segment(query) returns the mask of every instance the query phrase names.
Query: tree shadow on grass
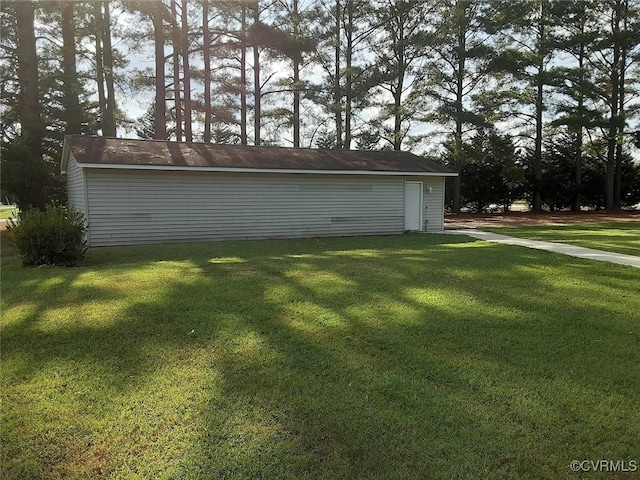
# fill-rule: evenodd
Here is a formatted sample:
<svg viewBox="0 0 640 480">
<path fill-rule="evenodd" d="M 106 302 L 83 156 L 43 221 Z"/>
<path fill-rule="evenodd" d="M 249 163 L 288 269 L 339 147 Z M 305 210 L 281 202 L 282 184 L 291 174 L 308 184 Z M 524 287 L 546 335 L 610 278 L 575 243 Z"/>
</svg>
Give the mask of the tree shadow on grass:
<svg viewBox="0 0 640 480">
<path fill-rule="evenodd" d="M 503 247 L 456 237 L 410 236 L 212 244 L 124 250 L 121 263 L 114 262 L 118 249 L 98 251 L 80 276 L 94 273 L 124 275 L 131 270 L 158 267 L 157 278 L 149 278 L 149 295 L 142 289 L 77 290 L 78 275 L 69 277 L 54 308 L 82 308 L 88 297 L 105 298 L 116 305 L 110 321 L 96 329 L 90 322 L 48 332 L 40 327 L 48 307 L 43 303 L 3 335 L 3 355 L 22 357 L 25 369 L 12 377 L 22 385 L 58 370 L 60 379 L 47 384 L 56 401 L 70 403 L 66 413 L 76 412 L 79 433 L 60 436 L 58 449 L 44 451 L 31 474 L 47 466 L 56 474 L 94 473 L 162 477 L 210 478 L 413 478 L 565 476 L 570 457 L 557 450 L 567 440 L 583 451 L 605 445 L 622 456 L 626 441 L 637 432 L 637 418 L 599 426 L 600 416 L 615 413 L 616 404 L 597 404 L 612 393 L 624 413 L 637 397 L 637 381 L 621 372 L 635 360 L 623 352 L 613 376 L 630 383 L 620 386 L 607 380 L 609 347 L 617 342 L 628 353 L 631 340 L 624 337 L 624 309 L 613 313 L 607 326 L 599 319 L 597 289 L 605 287 L 604 298 L 629 281 L 627 269 L 613 267 L 596 280 L 586 262 L 515 247 Z M 91 400 L 109 420 L 106 433 L 91 428 L 92 415 L 83 411 Z M 575 439 L 582 429 L 602 428 L 605 436 L 617 429 L 618 439 L 607 444 L 601 437 Z M 576 285 L 558 286 L 552 280 L 558 275 L 578 278 Z M 41 419 L 28 405 L 11 410 Z M 57 422 L 46 427 L 50 431 L 66 430 Z M 604 330 L 595 338 L 587 333 L 592 327 Z M 76 391 L 68 386 L 69 379 L 80 382 Z M 587 299 L 570 298 L 582 289 Z M 571 312 L 586 305 L 579 318 Z M 90 443 L 79 448 L 79 439 Z"/>
<path fill-rule="evenodd" d="M 475 265 L 456 263 L 457 252 L 441 255 L 431 264 L 416 252 L 384 252 L 381 256 L 393 265 L 368 264 L 359 270 L 330 251 L 315 259 L 307 257 L 297 265 L 303 275 L 282 275 L 282 290 L 292 295 L 279 301 L 280 316 L 260 325 L 257 334 L 288 360 L 267 371 L 250 363 L 236 375 L 225 375 L 229 398 L 243 398 L 239 405 L 224 404 L 228 410 L 265 428 L 242 445 L 244 454 L 216 449 L 218 436 L 208 433 L 225 431 L 227 426 L 218 416 L 207 424 L 202 453 L 189 463 L 200 466 L 199 473 L 243 477 L 276 475 L 286 463 L 285 476 L 347 477 L 354 478 L 420 478 L 428 475 L 445 478 L 455 473 L 472 476 L 479 469 L 495 476 L 559 475 L 572 454 L 558 455 L 556 440 L 540 442 L 555 421 L 559 435 L 569 443 L 581 428 L 594 428 L 600 418 L 580 418 L 586 408 L 595 408 L 601 414 L 612 414 L 611 406 L 590 405 L 601 399 L 599 383 L 607 383 L 606 351 L 598 350 L 593 363 L 601 367 L 574 381 L 581 366 L 546 350 L 552 337 L 567 354 L 587 358 L 593 345 L 579 345 L 571 332 L 563 332 L 568 323 L 550 330 L 571 307 L 558 295 L 538 296 L 507 313 L 494 311 L 482 319 L 482 313 L 496 297 L 492 295 L 468 309 L 445 308 L 412 302 L 405 295 L 407 289 L 435 285 L 452 276 L 450 270 L 465 269 L 509 279 L 502 264 L 499 271 L 488 271 L 502 253 L 496 247 L 495 256 Z M 379 318 L 399 299 L 419 314 L 418 321 Z M 462 296 L 483 297 L 481 275 L 477 281 L 461 285 L 449 278 L 446 287 Z M 618 448 L 631 448 L 638 420 L 621 434 L 625 422 L 617 422 L 606 434 L 618 434 Z M 539 266 L 540 257 L 517 248 L 510 256 L 512 267 Z M 559 387 L 592 395 L 579 406 L 572 405 L 576 399 L 557 398 Z M 314 268 L 323 273 L 324 289 L 309 288 L 305 275 L 313 276 Z M 295 302 L 316 305 L 307 318 L 296 318 Z M 521 284 L 532 292 L 547 290 L 531 274 Z M 372 318 L 351 312 L 382 304 Z M 544 316 L 522 321 L 520 317 L 543 309 Z M 632 412 L 637 394 L 623 402 L 627 412 Z M 592 446 L 588 440 L 576 446 L 573 456 Z M 459 465 L 451 465 L 451 453 L 463 451 Z M 527 449 L 522 453 L 522 436 L 528 437 Z M 218 452 L 203 463 L 206 452 Z M 540 466 L 540 458 L 548 458 L 548 464 Z M 387 290 L 376 287 L 386 281 Z M 528 456 L 532 448 L 539 456 Z M 567 373 L 566 366 L 578 369 Z M 325 289 L 335 292 L 326 297 Z M 626 356 L 627 365 L 635 360 Z"/>
</svg>

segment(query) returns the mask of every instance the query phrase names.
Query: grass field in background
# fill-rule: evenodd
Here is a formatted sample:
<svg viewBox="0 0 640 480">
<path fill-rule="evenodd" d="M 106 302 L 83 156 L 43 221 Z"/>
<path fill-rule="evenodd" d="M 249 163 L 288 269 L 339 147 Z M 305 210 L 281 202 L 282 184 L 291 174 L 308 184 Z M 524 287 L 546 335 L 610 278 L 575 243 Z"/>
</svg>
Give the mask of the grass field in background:
<svg viewBox="0 0 640 480">
<path fill-rule="evenodd" d="M 640 385 L 640 273 L 637 269 L 447 235 L 408 235 L 383 237 L 211 243 L 91 249 L 83 267 L 23 269 L 9 247 L 2 250 L 1 478 L 14 479 L 55 478 L 189 479 L 232 478 L 440 479 L 461 478 L 577 478 L 568 466 L 573 459 L 638 460 Z"/>
<path fill-rule="evenodd" d="M 15 206 L 11 205 L 0 205 L 0 219 L 15 218 L 17 214 L 17 210 Z"/>
<path fill-rule="evenodd" d="M 561 226 L 534 226 L 482 228 L 484 230 L 516 237 L 529 239 L 564 243 L 584 247 L 632 255 L 640 256 L 640 221 L 622 221 L 620 222 L 584 223 Z"/>
</svg>

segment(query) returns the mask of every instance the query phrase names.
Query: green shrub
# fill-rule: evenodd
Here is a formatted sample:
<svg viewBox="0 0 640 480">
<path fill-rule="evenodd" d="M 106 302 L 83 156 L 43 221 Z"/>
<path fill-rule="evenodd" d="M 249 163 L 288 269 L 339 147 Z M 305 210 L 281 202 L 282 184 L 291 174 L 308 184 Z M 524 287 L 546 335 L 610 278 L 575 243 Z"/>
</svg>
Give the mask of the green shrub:
<svg viewBox="0 0 640 480">
<path fill-rule="evenodd" d="M 85 236 L 87 228 L 83 214 L 71 208 L 60 206 L 56 206 L 41 210 L 33 209 L 22 212 L 18 221 L 10 221 L 11 241 L 23 260 L 23 266 L 57 265 L 66 266 L 73 266 L 83 259 L 87 250 Z"/>
</svg>

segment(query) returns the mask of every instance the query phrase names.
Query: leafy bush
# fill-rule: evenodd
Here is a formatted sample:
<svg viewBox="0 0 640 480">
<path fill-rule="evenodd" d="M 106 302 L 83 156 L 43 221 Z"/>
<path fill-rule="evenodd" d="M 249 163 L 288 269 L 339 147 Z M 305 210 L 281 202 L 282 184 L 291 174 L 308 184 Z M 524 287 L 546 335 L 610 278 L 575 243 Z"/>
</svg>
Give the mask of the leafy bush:
<svg viewBox="0 0 640 480">
<path fill-rule="evenodd" d="M 32 209 L 22 213 L 18 221 L 10 221 L 11 241 L 23 260 L 23 266 L 55 265 L 68 266 L 73 266 L 83 259 L 87 250 L 85 236 L 87 230 L 83 214 L 70 208 L 62 206 L 54 206 L 43 210 Z"/>
</svg>

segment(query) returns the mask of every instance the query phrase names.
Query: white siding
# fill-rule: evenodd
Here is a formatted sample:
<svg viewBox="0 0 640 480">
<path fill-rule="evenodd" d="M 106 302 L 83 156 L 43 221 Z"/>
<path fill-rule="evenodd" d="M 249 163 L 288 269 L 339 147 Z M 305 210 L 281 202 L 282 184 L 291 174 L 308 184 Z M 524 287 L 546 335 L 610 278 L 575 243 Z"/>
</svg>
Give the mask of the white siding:
<svg viewBox="0 0 640 480">
<path fill-rule="evenodd" d="M 86 184 L 83 170 L 78 164 L 74 157 L 70 153 L 66 171 L 66 180 L 68 203 L 85 215 L 85 218 L 88 222 L 88 215 L 86 201 Z"/>
<path fill-rule="evenodd" d="M 385 234 L 403 233 L 403 178 L 374 176 L 247 174 L 135 171 L 99 169 L 86 169 L 88 207 L 91 219 L 90 228 L 90 245 L 94 246 L 180 242 L 250 238 L 269 238 Z"/>
<path fill-rule="evenodd" d="M 425 223 L 424 227 L 424 231 L 429 232 L 438 232 L 444 230 L 444 177 L 421 177 L 424 184 L 423 200 L 424 214 L 423 218 Z M 428 191 L 431 186 L 431 192 Z"/>
</svg>

